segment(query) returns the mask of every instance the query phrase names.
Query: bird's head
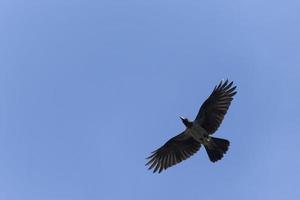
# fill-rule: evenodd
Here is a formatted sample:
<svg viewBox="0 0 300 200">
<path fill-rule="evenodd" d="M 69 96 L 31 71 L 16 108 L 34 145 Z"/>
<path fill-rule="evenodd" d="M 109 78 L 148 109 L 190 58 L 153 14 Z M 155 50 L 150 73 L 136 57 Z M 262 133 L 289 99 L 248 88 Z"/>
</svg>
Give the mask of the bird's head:
<svg viewBox="0 0 300 200">
<path fill-rule="evenodd" d="M 180 116 L 179 116 L 185 126 L 188 128 L 192 127 L 193 123 L 194 122 L 189 121 L 187 118 Z"/>
</svg>

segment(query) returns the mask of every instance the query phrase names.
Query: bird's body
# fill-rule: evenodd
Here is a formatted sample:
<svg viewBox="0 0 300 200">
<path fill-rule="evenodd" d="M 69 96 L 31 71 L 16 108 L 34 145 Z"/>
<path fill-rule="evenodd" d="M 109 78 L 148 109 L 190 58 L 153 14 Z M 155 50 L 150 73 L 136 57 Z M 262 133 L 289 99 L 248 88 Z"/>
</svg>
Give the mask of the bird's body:
<svg viewBox="0 0 300 200">
<path fill-rule="evenodd" d="M 219 85 L 215 87 L 213 91 L 209 97 L 202 105 L 195 120 L 190 122 L 187 118 L 180 117 L 186 128 L 183 132 L 167 141 L 164 145 L 152 153 L 152 155 L 148 157 L 149 161 L 146 165 L 150 165 L 149 169 L 155 168 L 153 172 L 159 171 L 159 173 L 163 170 L 176 164 L 188 158 L 198 151 L 203 144 L 210 159 L 213 162 L 220 160 L 227 151 L 229 146 L 229 141 L 225 139 L 217 138 L 211 136 L 219 127 L 233 99 L 233 97 L 236 93 L 236 87 L 232 87 L 233 82 L 229 83 L 227 79 L 225 82 L 221 81 Z"/>
<path fill-rule="evenodd" d="M 189 128 L 186 128 L 185 132 L 184 130 L 184 134 L 188 134 L 186 135 L 190 136 L 197 141 L 201 143 L 206 139 L 208 139 L 209 136 L 208 135 L 207 131 L 202 127 L 196 123 L 193 123 L 193 126 Z"/>
</svg>

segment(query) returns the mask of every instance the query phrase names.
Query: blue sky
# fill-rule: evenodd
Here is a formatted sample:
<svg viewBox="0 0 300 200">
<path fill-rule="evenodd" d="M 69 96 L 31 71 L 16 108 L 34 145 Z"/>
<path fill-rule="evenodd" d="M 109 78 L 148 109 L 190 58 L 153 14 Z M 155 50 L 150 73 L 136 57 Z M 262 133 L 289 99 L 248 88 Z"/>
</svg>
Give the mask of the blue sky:
<svg viewBox="0 0 300 200">
<path fill-rule="evenodd" d="M 231 0 L 227 1 L 205 0 L 165 0 L 143 1 L 131 0 L 69 1 L 1 0 L 0 5 L 0 120 L 0 200 L 102 200 L 121 199 L 127 200 L 182 199 L 295 199 L 300 197 L 299 183 L 300 175 L 299 143 L 300 137 L 299 94 L 300 60 L 300 2 L 296 0 L 281 1 L 277 0 Z M 152 174 L 144 165 L 150 152 L 184 129 L 178 116 L 182 115 L 191 119 L 195 117 L 201 104 L 208 96 L 213 88 L 223 77 L 233 80 L 238 87 L 238 93 L 216 136 L 231 140 L 230 149 L 224 158 L 216 163 L 211 163 L 203 148 L 190 159 L 160 174 Z"/>
</svg>

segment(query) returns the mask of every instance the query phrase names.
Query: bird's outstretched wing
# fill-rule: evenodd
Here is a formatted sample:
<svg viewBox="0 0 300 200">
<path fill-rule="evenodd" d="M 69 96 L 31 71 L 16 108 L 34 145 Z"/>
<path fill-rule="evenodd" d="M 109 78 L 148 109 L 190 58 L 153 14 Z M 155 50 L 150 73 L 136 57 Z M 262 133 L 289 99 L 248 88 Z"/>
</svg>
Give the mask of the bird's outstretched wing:
<svg viewBox="0 0 300 200">
<path fill-rule="evenodd" d="M 153 168 L 154 168 L 153 173 L 157 171 L 160 173 L 161 171 L 170 167 L 188 158 L 198 151 L 201 146 L 201 144 L 194 139 L 193 140 L 192 136 L 188 135 L 183 132 L 183 133 L 180 134 L 172 138 L 168 141 L 161 147 L 152 153 L 152 155 L 148 157 L 149 161 L 146 165 L 150 165 L 149 170 Z"/>
<path fill-rule="evenodd" d="M 233 97 L 237 92 L 235 91 L 236 87 L 236 86 L 232 87 L 233 83 L 233 82 L 228 83 L 228 79 L 224 82 L 222 81 L 216 86 L 211 94 L 208 98 L 202 105 L 195 120 L 195 123 L 197 123 L 201 125 L 209 134 L 213 134 L 218 128 L 222 122 L 227 111 L 233 99 Z"/>
</svg>

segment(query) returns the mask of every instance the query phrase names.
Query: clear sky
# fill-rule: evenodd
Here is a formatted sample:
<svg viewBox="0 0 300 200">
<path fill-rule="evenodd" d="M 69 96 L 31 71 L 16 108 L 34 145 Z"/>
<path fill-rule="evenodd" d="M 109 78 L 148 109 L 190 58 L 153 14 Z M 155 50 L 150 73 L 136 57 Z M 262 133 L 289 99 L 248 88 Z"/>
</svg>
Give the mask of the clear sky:
<svg viewBox="0 0 300 200">
<path fill-rule="evenodd" d="M 0 200 L 101 200 L 206 199 L 252 200 L 257 199 L 300 199 L 300 158 L 300 117 L 299 113 L 300 91 L 300 0 L 280 0 L 157 0 L 149 1 L 127 0 L 100 0 L 95 1 L 61 0 L 42 1 L 34 0 L 1 0 L 0 5 L 0 181 Z M 231 141 L 230 149 L 223 159 L 216 163 L 211 163 L 203 148 L 194 156 L 160 174 L 152 174 L 144 165 L 150 152 L 159 147 L 171 137 L 185 129 L 178 116 L 182 115 L 194 119 L 202 103 L 222 78 L 233 80 L 238 87 L 238 92 L 221 127 L 215 135 Z"/>
</svg>

